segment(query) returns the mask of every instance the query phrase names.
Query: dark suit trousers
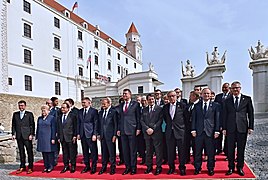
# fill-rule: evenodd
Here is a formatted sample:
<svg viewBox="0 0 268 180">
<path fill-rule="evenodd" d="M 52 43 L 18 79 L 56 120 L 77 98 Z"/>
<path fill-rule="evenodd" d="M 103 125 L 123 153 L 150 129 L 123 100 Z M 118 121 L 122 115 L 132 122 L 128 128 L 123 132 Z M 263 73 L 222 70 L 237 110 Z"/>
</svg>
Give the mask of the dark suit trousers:
<svg viewBox="0 0 268 180">
<path fill-rule="evenodd" d="M 235 162 L 234 164 L 235 158 L 235 146 L 237 143 L 237 168 L 243 168 L 244 166 L 244 160 L 245 150 L 247 138 L 247 133 L 240 133 L 236 131 L 237 132 L 227 134 L 227 142 L 228 154 L 227 155 L 228 159 L 228 166 L 230 169 L 234 169 L 235 167 Z"/>
<path fill-rule="evenodd" d="M 121 135 L 121 136 L 123 151 L 124 159 L 126 168 L 129 168 L 136 169 L 137 161 L 137 137 L 134 135 L 126 135 L 125 134 Z"/>
<path fill-rule="evenodd" d="M 141 157 L 141 158 L 145 158 L 145 147 L 146 149 L 145 144 L 144 135 L 142 131 L 137 137 L 137 145 L 138 143 L 137 151 Z"/>
<path fill-rule="evenodd" d="M 167 151 L 168 149 L 168 163 L 170 168 L 175 168 L 175 161 L 174 163 L 176 156 L 176 145 L 178 149 L 179 163 L 179 169 L 181 170 L 186 168 L 185 164 L 186 162 L 185 152 L 185 148 L 184 139 L 175 139 L 174 134 L 174 133 L 172 130 L 171 136 L 168 140 Z"/>
<path fill-rule="evenodd" d="M 64 166 L 69 166 L 69 162 L 70 160 L 71 166 L 76 166 L 76 152 L 75 147 L 76 147 L 74 143 L 72 142 L 67 142 L 64 140 L 60 143 L 62 144 L 63 158 Z"/>
<path fill-rule="evenodd" d="M 116 164 L 116 156 L 115 147 L 115 143 L 112 142 L 112 139 L 107 139 L 103 138 L 101 141 L 101 145 L 102 161 L 102 167 L 105 168 L 107 167 L 108 159 L 108 157 L 111 164 L 111 167 L 115 168 Z"/>
<path fill-rule="evenodd" d="M 215 141 L 216 151 L 222 151 L 222 147 L 223 135 L 221 130 L 220 133 L 219 137 L 215 139 Z"/>
<path fill-rule="evenodd" d="M 166 160 L 167 162 L 168 158 L 167 151 L 167 146 L 165 132 L 162 132 L 163 137 L 162 141 L 163 153 L 163 160 Z"/>
<path fill-rule="evenodd" d="M 123 152 L 122 143 L 121 136 L 118 136 L 118 145 L 119 155 L 120 161 L 123 161 L 124 163 L 124 159 Z"/>
<path fill-rule="evenodd" d="M 92 167 L 96 167 L 97 166 L 98 154 L 97 141 L 92 141 L 92 139 L 90 138 L 86 138 L 85 136 L 81 138 L 82 149 L 83 153 L 84 163 L 86 166 L 90 166 L 90 158 L 89 149 L 91 153 L 92 163 Z"/>
<path fill-rule="evenodd" d="M 208 157 L 207 165 L 207 169 L 209 170 L 213 170 L 215 166 L 215 153 L 214 140 L 214 136 L 212 137 L 207 136 L 205 132 L 204 131 L 201 135 L 197 136 L 196 135 L 195 142 L 195 149 L 196 147 L 195 156 L 194 165 L 195 169 L 201 170 L 202 160 L 202 153 L 204 148 L 206 148 L 206 153 Z"/>
<path fill-rule="evenodd" d="M 26 147 L 26 149 L 28 157 L 28 161 L 29 165 L 28 166 L 31 170 L 33 167 L 33 163 L 34 159 L 33 154 L 33 148 L 32 141 L 28 140 L 25 140 L 21 137 L 17 139 L 18 148 L 19 148 L 20 161 L 21 165 L 20 163 L 20 168 L 25 168 L 26 161 L 25 148 L 23 147 Z"/>
<path fill-rule="evenodd" d="M 52 169 L 53 168 L 54 160 L 54 152 L 42 152 L 43 159 L 44 163 L 44 167 L 47 169 Z"/>
<path fill-rule="evenodd" d="M 163 156 L 162 135 L 162 133 L 153 138 L 150 136 L 145 135 L 146 151 L 146 166 L 150 168 L 154 167 L 153 166 L 153 151 L 155 148 L 156 156 L 156 163 L 158 168 L 160 168 L 162 164 Z"/>
</svg>

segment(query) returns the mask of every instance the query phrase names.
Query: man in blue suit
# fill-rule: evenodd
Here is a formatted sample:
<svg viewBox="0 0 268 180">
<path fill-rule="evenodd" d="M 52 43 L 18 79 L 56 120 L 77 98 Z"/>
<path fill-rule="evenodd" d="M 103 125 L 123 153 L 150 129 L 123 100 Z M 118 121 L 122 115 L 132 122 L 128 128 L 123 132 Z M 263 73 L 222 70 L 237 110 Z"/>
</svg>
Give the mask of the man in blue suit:
<svg viewBox="0 0 268 180">
<path fill-rule="evenodd" d="M 102 99 L 102 108 L 100 112 L 99 113 L 99 125 L 100 123 L 99 130 L 98 135 L 99 135 L 101 143 L 102 161 L 102 167 L 99 173 L 99 174 L 103 174 L 106 170 L 107 169 L 108 157 L 111 164 L 110 173 L 111 175 L 115 174 L 116 162 L 116 155 L 115 146 L 117 130 L 118 120 L 118 116 L 117 112 L 115 108 L 111 106 L 111 99 L 109 98 L 106 98 Z"/>
<path fill-rule="evenodd" d="M 192 114 L 192 130 L 191 132 L 193 137 L 195 137 L 195 152 L 194 165 L 195 169 L 194 173 L 195 175 L 199 174 L 201 170 L 202 160 L 202 151 L 205 146 L 208 158 L 207 166 L 208 170 L 208 175 L 212 176 L 214 175 L 215 159 L 215 155 L 214 138 L 218 138 L 219 134 L 220 127 L 219 123 L 219 114 L 220 116 L 219 104 L 210 100 L 211 92 L 210 88 L 204 88 L 201 93 L 202 99 L 194 107 Z"/>
<path fill-rule="evenodd" d="M 120 104 L 119 109 L 119 120 L 117 136 L 121 136 L 123 151 L 123 152 L 125 163 L 126 168 L 122 175 L 125 175 L 129 173 L 132 175 L 136 174 L 137 168 L 137 138 L 136 136 L 140 134 L 141 130 L 140 117 L 141 110 L 140 109 L 140 104 L 136 101 L 131 100 L 131 91 L 128 89 L 124 89 L 123 92 L 123 96 L 124 102 Z"/>
<path fill-rule="evenodd" d="M 85 173 L 89 171 L 90 169 L 90 158 L 89 149 L 90 149 L 92 160 L 92 165 L 91 174 L 94 174 L 96 171 L 98 156 L 97 141 L 98 119 L 98 112 L 95 108 L 91 107 L 91 99 L 87 97 L 84 97 L 82 101 L 82 107 L 84 107 L 80 109 L 78 113 L 78 139 L 81 139 L 82 148 L 84 160 L 84 164 L 87 166 L 81 171 L 81 173 Z"/>
</svg>

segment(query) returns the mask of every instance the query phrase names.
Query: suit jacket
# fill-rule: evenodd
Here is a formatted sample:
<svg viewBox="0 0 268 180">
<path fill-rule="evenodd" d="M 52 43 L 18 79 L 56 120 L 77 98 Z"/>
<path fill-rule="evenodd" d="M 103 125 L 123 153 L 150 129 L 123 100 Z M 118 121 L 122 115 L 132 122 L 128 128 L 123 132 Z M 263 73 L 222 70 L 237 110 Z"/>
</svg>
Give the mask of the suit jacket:
<svg viewBox="0 0 268 180">
<path fill-rule="evenodd" d="M 254 111 L 252 103 L 251 97 L 241 94 L 241 97 L 238 108 L 236 111 L 234 104 L 234 100 L 233 96 L 232 96 L 224 101 L 223 106 L 223 130 L 227 130 L 227 133 L 232 133 L 236 131 L 236 128 L 239 133 L 247 133 L 248 129 L 254 129 Z"/>
<path fill-rule="evenodd" d="M 152 128 L 154 131 L 152 135 L 150 136 L 154 136 L 156 137 L 160 135 L 158 134 L 162 134 L 162 130 L 161 127 L 163 119 L 162 108 L 159 106 L 155 105 L 153 111 L 151 115 L 150 114 L 150 108 L 148 105 L 147 107 L 143 109 L 141 116 L 141 124 L 144 136 L 145 139 L 151 137 L 147 134 L 146 130 L 150 128 Z"/>
<path fill-rule="evenodd" d="M 112 137 L 115 136 L 116 136 L 118 128 L 118 115 L 116 109 L 113 107 L 111 107 L 107 113 L 105 119 L 103 118 L 104 112 L 103 108 L 99 113 L 99 127 L 98 136 L 99 134 L 102 140 L 104 137 L 108 140 L 112 140 Z"/>
<path fill-rule="evenodd" d="M 195 106 L 192 113 L 192 131 L 196 131 L 198 137 L 199 136 L 205 131 L 206 135 L 210 137 L 213 137 L 215 132 L 219 132 L 220 130 L 220 121 L 219 117 L 220 115 L 219 104 L 216 102 L 211 102 L 208 104 L 206 113 L 204 115 L 203 105 L 203 101 L 199 101 Z"/>
<path fill-rule="evenodd" d="M 71 113 L 75 115 L 76 116 L 78 116 L 79 109 L 75 107 L 73 107 L 70 112 Z"/>
<path fill-rule="evenodd" d="M 83 116 L 84 112 L 84 108 L 81 108 L 78 113 L 78 136 L 79 134 L 81 138 L 85 136 L 86 138 L 90 138 L 94 135 L 97 135 L 98 133 L 98 113 L 97 109 L 90 107 L 85 117 Z"/>
<path fill-rule="evenodd" d="M 60 113 L 60 109 L 58 107 L 54 107 L 50 110 L 49 115 L 50 115 L 54 116 L 57 120 L 58 116 L 62 113 Z"/>
<path fill-rule="evenodd" d="M 223 93 L 218 93 L 220 94 L 217 94 L 214 101 L 218 103 L 219 103 L 220 107 L 220 127 L 222 127 L 223 121 L 223 111 L 222 113 L 223 109 L 223 103 L 227 98 L 231 97 L 229 92 L 227 96 L 224 100 L 223 97 Z"/>
<path fill-rule="evenodd" d="M 183 141 L 184 137 L 186 128 L 186 106 L 184 103 L 180 102 L 176 102 L 176 108 L 174 118 L 172 119 L 170 115 L 169 109 L 170 107 L 170 103 L 164 105 L 163 110 L 163 118 L 166 123 L 166 138 L 169 139 L 171 138 L 172 130 L 173 130 L 175 138 L 178 139 L 182 139 Z"/>
<path fill-rule="evenodd" d="M 164 104 L 164 100 L 162 99 L 161 98 L 160 103 L 158 106 L 163 106 Z M 156 99 L 155 101 L 155 105 L 157 105 Z"/>
<path fill-rule="evenodd" d="M 141 130 L 140 119 L 141 109 L 140 104 L 136 101 L 132 101 L 132 99 L 129 103 L 127 112 L 124 112 L 124 102 L 120 104 L 119 109 L 119 116 L 118 127 L 121 134 L 130 135 L 134 135 L 136 134 L 136 130 Z"/>
<path fill-rule="evenodd" d="M 77 135 L 77 117 L 71 113 L 70 112 L 66 118 L 66 122 L 64 123 L 62 122 L 62 118 L 63 114 L 60 115 L 57 120 L 57 135 L 58 139 L 60 139 L 61 143 L 64 139 L 66 143 L 67 142 L 72 142 L 73 137 L 76 137 Z"/>
<path fill-rule="evenodd" d="M 35 133 L 35 125 L 33 113 L 28 111 L 25 111 L 24 115 L 22 119 L 20 119 L 20 111 L 18 111 L 13 113 L 12 122 L 12 135 L 15 135 L 17 139 L 21 137 L 25 140 L 28 140 L 30 135 L 34 135 Z"/>
</svg>

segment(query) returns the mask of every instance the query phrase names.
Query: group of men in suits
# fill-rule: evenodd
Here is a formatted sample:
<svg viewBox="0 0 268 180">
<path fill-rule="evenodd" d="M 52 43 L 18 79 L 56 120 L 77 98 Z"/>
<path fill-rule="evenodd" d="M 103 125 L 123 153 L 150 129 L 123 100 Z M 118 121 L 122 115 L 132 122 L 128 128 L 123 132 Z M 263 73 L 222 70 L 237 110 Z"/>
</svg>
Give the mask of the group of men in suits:
<svg viewBox="0 0 268 180">
<path fill-rule="evenodd" d="M 133 175 L 137 173 L 137 157 L 138 137 L 142 132 L 145 143 L 145 162 L 147 167 L 144 173 L 149 175 L 153 170 L 153 154 L 156 154 L 156 168 L 154 174 L 159 175 L 162 171 L 162 164 L 168 162 L 169 169 L 167 174 L 173 174 L 175 171 L 175 160 L 179 159 L 179 172 L 182 176 L 186 175 L 186 164 L 190 158 L 190 141 L 193 141 L 192 146 L 194 157 L 195 176 L 201 172 L 202 158 L 203 149 L 208 157 L 207 167 L 209 176 L 214 175 L 215 159 L 215 155 L 222 152 L 222 140 L 221 136 L 226 135 L 226 152 L 228 160 L 228 165 L 229 169 L 226 175 L 233 174 L 235 167 L 235 148 L 237 145 L 237 171 L 239 175 L 243 176 L 244 157 L 247 135 L 253 131 L 254 123 L 254 119 L 252 102 L 250 97 L 240 93 L 241 85 L 238 81 L 232 83 L 230 89 L 228 83 L 223 84 L 222 89 L 223 93 L 217 95 L 214 102 L 211 98 L 211 90 L 208 88 L 198 88 L 190 93 L 189 102 L 181 97 L 181 90 L 177 88 L 173 91 L 169 91 L 166 96 L 164 101 L 161 97 L 161 92 L 158 88 L 154 94 L 150 94 L 142 98 L 147 102 L 142 105 L 138 102 L 132 99 L 132 92 L 128 89 L 124 89 L 122 98 L 118 106 L 114 107 L 112 105 L 111 99 L 107 97 L 102 99 L 100 111 L 92 107 L 92 100 L 87 97 L 83 98 L 82 103 L 82 108 L 79 110 L 75 108 L 72 99 L 68 99 L 62 104 L 60 109 L 56 108 L 56 99 L 51 99 L 51 111 L 57 118 L 57 137 L 62 147 L 64 167 L 60 173 L 64 173 L 69 170 L 72 174 L 76 170 L 77 140 L 81 140 L 83 155 L 83 161 L 85 166 L 81 173 L 85 173 L 89 171 L 92 174 L 96 173 L 98 155 L 97 140 L 101 141 L 102 167 L 98 174 L 102 174 L 107 171 L 107 166 L 110 161 L 110 175 L 115 174 L 116 164 L 116 139 L 120 139 L 121 146 L 120 150 L 124 160 L 125 168 L 123 175 L 129 174 Z M 35 129 L 33 115 L 30 111 L 25 111 L 26 101 L 19 101 L 18 105 L 20 111 L 14 113 L 12 120 L 12 134 L 14 139 L 16 138 L 18 143 L 21 163 L 18 173 L 26 171 L 24 145 L 27 151 L 29 164 L 28 173 L 33 172 L 33 164 L 32 141 Z"/>
</svg>

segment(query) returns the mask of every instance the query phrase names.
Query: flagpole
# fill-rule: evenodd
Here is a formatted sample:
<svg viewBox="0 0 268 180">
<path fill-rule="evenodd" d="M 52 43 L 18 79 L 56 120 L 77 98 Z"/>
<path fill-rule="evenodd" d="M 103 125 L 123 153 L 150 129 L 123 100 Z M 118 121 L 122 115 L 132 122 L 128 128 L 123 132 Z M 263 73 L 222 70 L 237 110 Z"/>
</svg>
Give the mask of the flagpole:
<svg viewBox="0 0 268 180">
<path fill-rule="evenodd" d="M 90 86 L 92 86 L 92 81 L 91 78 L 92 80 L 91 75 L 91 68 L 92 70 L 91 65 L 91 60 L 90 63 Z"/>
</svg>

